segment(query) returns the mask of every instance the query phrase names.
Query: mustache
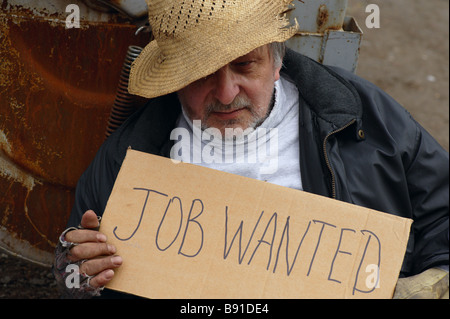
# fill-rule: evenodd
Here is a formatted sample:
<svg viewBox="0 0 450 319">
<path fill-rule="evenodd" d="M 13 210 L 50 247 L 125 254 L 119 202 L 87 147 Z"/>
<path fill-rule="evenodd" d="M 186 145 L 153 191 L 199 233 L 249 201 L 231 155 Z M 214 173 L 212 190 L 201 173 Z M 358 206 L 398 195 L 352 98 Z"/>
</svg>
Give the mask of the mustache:
<svg viewBox="0 0 450 319">
<path fill-rule="evenodd" d="M 213 112 L 217 112 L 232 111 L 244 108 L 248 108 L 251 107 L 251 102 L 249 98 L 245 96 L 237 96 L 233 101 L 232 103 L 228 104 L 223 104 L 216 100 L 211 103 L 206 107 L 207 111 L 208 114 Z"/>
</svg>

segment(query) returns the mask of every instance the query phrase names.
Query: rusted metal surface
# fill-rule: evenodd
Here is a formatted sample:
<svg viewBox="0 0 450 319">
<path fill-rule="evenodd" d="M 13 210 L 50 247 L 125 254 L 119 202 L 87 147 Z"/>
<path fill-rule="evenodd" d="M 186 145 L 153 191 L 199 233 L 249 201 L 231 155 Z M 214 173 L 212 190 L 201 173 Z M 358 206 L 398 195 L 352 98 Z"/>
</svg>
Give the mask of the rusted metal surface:
<svg viewBox="0 0 450 319">
<path fill-rule="evenodd" d="M 331 26 L 327 26 L 327 23 L 329 19 L 330 14 L 328 10 L 328 7 L 324 4 L 323 4 L 319 6 L 319 7 L 317 19 L 317 26 L 318 32 L 322 32 L 327 29 L 339 29 L 340 25 Z"/>
<path fill-rule="evenodd" d="M 86 20 L 81 21 L 81 28 L 65 29 L 66 13 L 26 8 L 4 0 L 1 6 L 0 19 L 0 246 L 29 259 L 48 264 L 60 233 L 64 229 L 73 201 L 74 189 L 79 178 L 90 162 L 104 139 L 108 118 L 115 98 L 121 70 L 128 45 L 145 46 L 149 34 L 134 35 L 137 26 L 113 16 L 92 21 Z"/>
<path fill-rule="evenodd" d="M 352 72 L 356 71 L 359 56 L 359 52 L 362 39 L 362 32 L 355 20 L 351 17 L 345 16 L 347 10 L 348 0 L 296 0 L 294 9 L 288 13 L 290 19 L 296 18 L 300 27 L 299 32 L 286 43 L 288 47 L 326 65 L 337 66 L 348 70 Z"/>
<path fill-rule="evenodd" d="M 347 17 L 342 27 L 342 30 L 328 30 L 323 33 L 317 33 L 299 32 L 286 43 L 288 47 L 326 65 L 337 66 L 343 68 L 352 72 L 356 72 L 359 57 L 359 53 L 362 39 L 362 32 L 355 20 L 351 17 Z"/>
<path fill-rule="evenodd" d="M 294 4 L 294 9 L 288 12 L 288 17 L 291 19 L 297 18 L 299 26 L 299 31 L 303 33 L 322 33 L 328 30 L 338 30 L 342 29 L 348 4 L 348 0 L 296 0 L 292 3 Z"/>
</svg>

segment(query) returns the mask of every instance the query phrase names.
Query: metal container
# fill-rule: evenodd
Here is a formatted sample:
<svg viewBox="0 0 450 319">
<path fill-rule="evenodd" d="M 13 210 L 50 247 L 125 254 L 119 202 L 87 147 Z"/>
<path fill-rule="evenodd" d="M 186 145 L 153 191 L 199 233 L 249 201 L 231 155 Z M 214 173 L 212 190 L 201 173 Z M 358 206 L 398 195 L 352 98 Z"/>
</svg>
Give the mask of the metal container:
<svg viewBox="0 0 450 319">
<path fill-rule="evenodd" d="M 294 1 L 295 7 L 288 14 L 291 20 L 296 19 L 300 26 L 300 31 L 293 37 L 287 41 L 287 46 L 292 49 L 326 65 L 337 66 L 355 73 L 359 58 L 359 54 L 363 33 L 354 18 L 345 16 L 347 8 L 348 0 L 303 0 L 303 3 L 298 1 Z"/>
<path fill-rule="evenodd" d="M 341 30 L 327 30 L 322 33 L 315 33 L 299 32 L 286 43 L 288 47 L 313 59 L 325 65 L 336 66 L 352 72 L 356 72 L 361 44 L 362 38 L 362 32 L 357 23 L 352 17 L 346 17 Z"/>
<path fill-rule="evenodd" d="M 24 258 L 43 264 L 50 264 L 53 258 L 53 252 L 60 233 L 64 230 L 73 202 L 75 186 L 80 176 L 90 163 L 104 139 L 109 116 L 116 97 L 116 93 L 125 56 L 130 45 L 146 46 L 149 35 L 144 33 L 135 36 L 136 26 L 118 14 L 93 10 L 80 1 L 69 0 L 47 1 L 31 1 L 9 0 L 3 2 L 0 14 L 0 247 Z M 77 4 L 80 9 L 80 28 L 66 28 L 65 20 L 68 14 L 65 10 L 68 4 Z"/>
</svg>

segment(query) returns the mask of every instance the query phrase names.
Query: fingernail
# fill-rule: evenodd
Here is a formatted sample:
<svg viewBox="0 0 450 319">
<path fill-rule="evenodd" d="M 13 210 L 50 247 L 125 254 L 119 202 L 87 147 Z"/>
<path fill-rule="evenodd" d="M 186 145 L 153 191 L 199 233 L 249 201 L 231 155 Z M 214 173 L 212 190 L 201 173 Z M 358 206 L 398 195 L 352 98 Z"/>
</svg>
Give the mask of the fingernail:
<svg viewBox="0 0 450 319">
<path fill-rule="evenodd" d="M 115 246 L 111 245 L 108 244 L 108 251 L 112 254 L 116 252 L 116 250 Z"/>
<path fill-rule="evenodd" d="M 123 260 L 122 259 L 120 256 L 115 256 L 111 258 L 111 261 L 114 266 L 119 266 L 121 265 Z"/>
<path fill-rule="evenodd" d="M 112 278 L 114 275 L 114 271 L 110 269 L 111 270 L 107 270 L 104 274 L 105 278 L 108 280 L 112 279 Z"/>
<path fill-rule="evenodd" d="M 107 240 L 107 239 L 106 235 L 102 234 L 97 234 L 96 238 L 97 237 L 98 242 L 106 242 Z"/>
</svg>

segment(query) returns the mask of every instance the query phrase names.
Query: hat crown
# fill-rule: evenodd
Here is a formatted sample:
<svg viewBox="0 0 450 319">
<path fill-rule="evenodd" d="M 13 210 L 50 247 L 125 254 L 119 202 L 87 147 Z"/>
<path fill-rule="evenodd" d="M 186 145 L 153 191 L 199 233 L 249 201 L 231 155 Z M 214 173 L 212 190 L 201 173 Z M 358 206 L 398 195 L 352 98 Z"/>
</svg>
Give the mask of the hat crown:
<svg viewBox="0 0 450 319">
<path fill-rule="evenodd" d="M 235 19 L 237 13 L 241 8 L 243 3 L 248 2 L 244 0 L 237 1 L 231 0 L 159 0 L 147 0 L 149 8 L 149 22 L 152 28 L 153 34 L 156 40 L 162 40 L 166 38 L 175 38 L 182 35 L 196 27 L 213 27 L 225 21 L 228 23 Z"/>
<path fill-rule="evenodd" d="M 298 27 L 297 23 L 291 26 L 285 14 L 293 0 L 147 0 L 149 11 L 148 17 L 154 39 L 144 49 L 134 62 L 130 71 L 129 88 L 130 93 L 150 98 L 172 93 L 195 81 L 215 72 L 223 66 L 263 45 L 274 42 L 284 42 L 295 34 Z"/>
</svg>

